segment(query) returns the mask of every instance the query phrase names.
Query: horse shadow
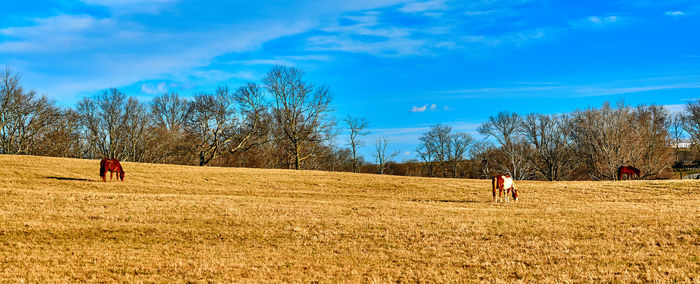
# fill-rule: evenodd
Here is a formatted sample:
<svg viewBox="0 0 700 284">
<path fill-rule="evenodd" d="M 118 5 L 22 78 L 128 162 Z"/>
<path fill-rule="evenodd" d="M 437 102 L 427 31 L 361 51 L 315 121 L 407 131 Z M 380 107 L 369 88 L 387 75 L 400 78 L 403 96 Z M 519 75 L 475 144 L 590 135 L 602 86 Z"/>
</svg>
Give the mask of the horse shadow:
<svg viewBox="0 0 700 284">
<path fill-rule="evenodd" d="M 79 181 L 94 182 L 94 180 L 79 178 L 62 177 L 58 177 L 50 176 L 48 177 L 44 177 L 47 179 L 51 179 L 63 181 Z"/>
<path fill-rule="evenodd" d="M 409 201 L 420 202 L 432 202 L 451 203 L 481 203 L 481 202 L 473 200 L 458 200 L 438 199 L 412 199 Z"/>
</svg>

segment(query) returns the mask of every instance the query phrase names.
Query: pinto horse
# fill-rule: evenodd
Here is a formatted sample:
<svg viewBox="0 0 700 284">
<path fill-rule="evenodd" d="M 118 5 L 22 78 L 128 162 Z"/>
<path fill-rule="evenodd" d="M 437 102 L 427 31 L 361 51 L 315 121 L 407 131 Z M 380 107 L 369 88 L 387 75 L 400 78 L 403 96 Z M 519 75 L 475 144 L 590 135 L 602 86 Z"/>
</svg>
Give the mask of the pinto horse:
<svg viewBox="0 0 700 284">
<path fill-rule="evenodd" d="M 513 178 L 509 175 L 497 175 L 492 178 L 493 201 L 498 202 L 503 196 L 505 202 L 508 202 L 509 200 L 508 194 L 512 194 L 513 200 L 517 201 L 519 197 L 517 190 L 514 185 Z M 498 200 L 496 193 L 498 188 Z"/>
<path fill-rule="evenodd" d="M 628 180 L 629 179 L 634 179 L 634 176 L 639 177 L 640 177 L 640 170 L 634 167 L 630 166 L 620 166 L 618 169 L 617 174 L 617 178 L 618 180 L 622 180 L 624 175 L 626 175 Z"/>
<path fill-rule="evenodd" d="M 110 173 L 110 181 L 111 183 L 114 172 L 118 173 L 117 174 L 117 178 L 123 182 L 124 177 L 125 173 L 122 167 L 117 159 L 102 159 L 100 163 L 100 175 L 103 181 L 106 182 L 106 172 L 109 171 Z"/>
</svg>

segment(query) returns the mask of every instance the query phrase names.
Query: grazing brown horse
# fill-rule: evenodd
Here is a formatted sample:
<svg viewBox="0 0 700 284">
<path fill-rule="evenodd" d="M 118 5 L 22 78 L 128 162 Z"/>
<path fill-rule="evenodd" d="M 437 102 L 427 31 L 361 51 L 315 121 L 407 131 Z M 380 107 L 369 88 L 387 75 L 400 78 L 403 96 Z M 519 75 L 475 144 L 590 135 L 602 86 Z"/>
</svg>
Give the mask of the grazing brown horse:
<svg viewBox="0 0 700 284">
<path fill-rule="evenodd" d="M 640 170 L 634 167 L 630 166 L 620 166 L 618 169 L 617 173 L 617 177 L 618 181 L 623 179 L 623 175 L 627 175 L 627 179 L 634 179 L 635 174 L 637 176 L 635 177 L 640 177 Z"/>
<path fill-rule="evenodd" d="M 109 171 L 110 173 L 110 181 L 111 183 L 114 172 L 118 173 L 117 174 L 117 178 L 121 180 L 123 182 L 124 177 L 125 173 L 122 167 L 117 159 L 102 159 L 100 163 L 100 175 L 103 181 L 106 182 L 106 172 Z"/>
<path fill-rule="evenodd" d="M 515 187 L 514 186 L 513 178 L 509 175 L 497 175 L 492 178 L 493 200 L 494 202 L 498 202 L 503 195 L 505 202 L 508 202 L 508 194 L 510 193 L 515 201 L 517 201 L 519 196 Z M 497 188 L 498 190 L 498 198 L 497 200 L 496 193 Z"/>
</svg>

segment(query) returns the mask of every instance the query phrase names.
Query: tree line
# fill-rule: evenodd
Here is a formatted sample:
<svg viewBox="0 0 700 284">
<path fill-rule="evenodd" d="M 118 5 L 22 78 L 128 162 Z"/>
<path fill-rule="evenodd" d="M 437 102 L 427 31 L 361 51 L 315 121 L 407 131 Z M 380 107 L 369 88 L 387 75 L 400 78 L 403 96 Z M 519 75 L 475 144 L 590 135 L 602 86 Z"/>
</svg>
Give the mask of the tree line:
<svg viewBox="0 0 700 284">
<path fill-rule="evenodd" d="M 607 102 L 601 108 L 590 108 L 569 113 L 548 115 L 536 113 L 525 115 L 509 112 L 500 112 L 481 124 L 477 131 L 484 139 L 477 140 L 465 133 L 454 132 L 448 125 L 434 125 L 421 138 L 417 151 L 419 158 L 396 168 L 401 174 L 461 178 L 488 178 L 497 174 L 508 174 L 517 179 L 554 180 L 608 180 L 616 178 L 618 166 L 631 165 L 641 169 L 641 178 L 665 178 L 671 176 L 674 163 L 681 163 L 683 158 L 678 157 L 678 145 L 689 135 L 695 146 L 700 139 L 700 102 L 695 101 L 688 104 L 684 112 L 672 115 L 663 106 L 651 105 L 630 106 L 620 102 L 614 106 Z M 698 148 L 689 149 L 696 155 L 684 159 L 697 160 Z"/>
<path fill-rule="evenodd" d="M 315 85 L 307 81 L 302 70 L 293 67 L 275 66 L 268 72 L 260 83 L 250 82 L 233 90 L 223 86 L 210 93 L 199 93 L 190 98 L 184 98 L 175 93 L 164 94 L 147 103 L 141 102 L 116 89 L 110 89 L 95 96 L 82 98 L 75 108 L 57 107 L 54 102 L 22 87 L 19 74 L 7 67 L 0 75 L 0 154 L 21 154 L 87 158 L 114 158 L 126 161 L 160 163 L 278 168 L 343 170 L 346 165 L 347 149 L 338 149 L 330 142 L 335 134 L 335 123 L 330 115 L 332 98 L 327 87 Z"/>
<path fill-rule="evenodd" d="M 58 106 L 49 99 L 23 87 L 18 73 L 7 66 L 0 74 L 0 153 L 86 158 L 114 158 L 126 161 L 176 164 L 325 170 L 456 178 L 487 178 L 493 175 L 507 173 L 518 179 L 560 180 L 579 179 L 613 179 L 619 165 L 632 165 L 640 169 L 644 178 L 665 178 L 678 158 L 676 148 L 687 136 L 693 141 L 700 141 L 700 101 L 690 102 L 682 113 L 671 115 L 664 107 L 656 105 L 629 106 L 621 103 L 554 115 L 501 112 L 491 117 L 476 130 L 482 137 L 476 139 L 467 133 L 454 131 L 449 125 L 437 124 L 421 135 L 414 160 L 395 162 L 398 152 L 389 151 L 390 138 L 382 137 L 374 140 L 372 161 L 365 161 L 358 151 L 366 146 L 369 124 L 364 118 L 348 116 L 339 123 L 333 118 L 332 97 L 328 87 L 312 84 L 301 69 L 279 65 L 274 67 L 258 82 L 249 82 L 235 89 L 224 86 L 186 98 L 174 93 L 163 94 L 148 102 L 142 102 L 116 89 L 110 89 L 97 95 L 83 98 L 74 108 Z M 336 143 L 335 138 L 341 130 L 348 134 L 347 143 Z"/>
</svg>

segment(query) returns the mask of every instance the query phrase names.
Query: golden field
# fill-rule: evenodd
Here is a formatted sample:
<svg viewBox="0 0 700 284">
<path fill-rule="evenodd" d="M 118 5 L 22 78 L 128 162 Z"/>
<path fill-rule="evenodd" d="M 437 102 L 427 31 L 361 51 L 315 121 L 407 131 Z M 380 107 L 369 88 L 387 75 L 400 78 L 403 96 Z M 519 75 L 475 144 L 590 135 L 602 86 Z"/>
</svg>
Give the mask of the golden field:
<svg viewBox="0 0 700 284">
<path fill-rule="evenodd" d="M 125 182 L 102 183 L 98 177 L 99 161 L 25 156 L 0 156 L 0 279 L 12 281 L 49 282 L 102 281 L 248 281 L 329 282 L 346 281 L 525 282 L 637 282 L 660 281 L 700 282 L 700 181 L 551 182 L 517 182 L 522 200 L 505 204 L 491 202 L 490 181 L 417 178 L 326 172 L 246 169 L 123 163 L 126 174 Z"/>
</svg>

